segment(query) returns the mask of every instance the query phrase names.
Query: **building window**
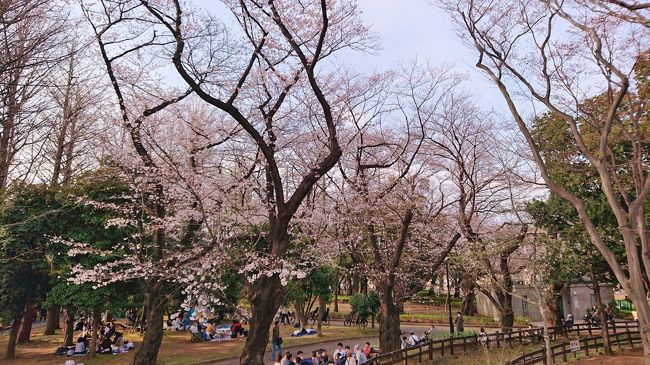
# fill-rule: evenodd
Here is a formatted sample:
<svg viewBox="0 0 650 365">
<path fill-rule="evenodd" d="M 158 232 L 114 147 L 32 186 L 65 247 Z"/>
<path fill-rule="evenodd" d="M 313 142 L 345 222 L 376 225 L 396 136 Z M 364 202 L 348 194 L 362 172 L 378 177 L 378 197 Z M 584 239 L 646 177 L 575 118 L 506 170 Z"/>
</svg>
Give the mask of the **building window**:
<svg viewBox="0 0 650 365">
<path fill-rule="evenodd" d="M 595 307 L 596 305 L 595 296 L 596 295 L 592 293 L 591 295 L 590 293 L 590 307 Z"/>
<path fill-rule="evenodd" d="M 522 305 L 522 315 L 524 318 L 528 318 L 529 317 L 528 304 L 528 298 L 527 296 L 523 296 Z"/>
</svg>

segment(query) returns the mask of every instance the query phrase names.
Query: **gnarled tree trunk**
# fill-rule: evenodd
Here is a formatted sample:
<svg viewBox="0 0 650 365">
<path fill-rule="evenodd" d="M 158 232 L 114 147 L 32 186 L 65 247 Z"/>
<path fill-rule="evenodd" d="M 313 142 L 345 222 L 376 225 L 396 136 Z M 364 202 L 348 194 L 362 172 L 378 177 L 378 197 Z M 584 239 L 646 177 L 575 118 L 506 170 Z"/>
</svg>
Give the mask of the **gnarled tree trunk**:
<svg viewBox="0 0 650 365">
<path fill-rule="evenodd" d="M 157 363 L 157 357 L 161 344 L 163 336 L 163 317 L 165 309 L 165 298 L 162 292 L 163 282 L 157 281 L 150 285 L 145 296 L 145 304 L 144 302 L 145 313 L 143 316 L 143 327 L 146 323 L 146 328 L 141 346 L 135 355 L 133 360 L 132 365 L 152 365 Z"/>
<path fill-rule="evenodd" d="M 378 285 L 379 292 L 381 317 L 379 323 L 379 340 L 382 353 L 386 353 L 401 349 L 400 348 L 400 339 L 401 331 L 400 326 L 399 307 L 394 303 L 393 294 L 393 286 L 388 284 Z"/>
<path fill-rule="evenodd" d="M 68 306 L 66 309 L 66 320 L 65 324 L 66 324 L 65 328 L 64 343 L 65 346 L 72 346 L 74 343 L 74 313 L 72 307 Z"/>
<path fill-rule="evenodd" d="M 250 330 L 240 360 L 240 364 L 245 365 L 264 365 L 264 356 L 269 340 L 269 333 L 270 327 L 275 315 L 281 304 L 283 293 L 283 288 L 277 275 L 269 277 L 263 276 L 257 281 L 251 292 L 251 296 L 250 300 L 252 315 L 250 322 Z"/>
<path fill-rule="evenodd" d="M 15 357 L 15 351 L 17 342 L 18 334 L 23 316 L 25 306 L 23 305 L 18 307 L 15 314 L 14 314 L 12 327 L 11 328 L 8 342 L 7 347 L 6 355 L 6 359 L 10 359 Z"/>
<path fill-rule="evenodd" d="M 48 314 L 46 320 L 46 324 L 44 332 L 44 335 L 54 335 L 56 329 L 60 327 L 58 323 L 59 319 L 59 315 L 60 307 L 56 305 L 52 305 L 47 308 L 47 312 Z"/>
</svg>

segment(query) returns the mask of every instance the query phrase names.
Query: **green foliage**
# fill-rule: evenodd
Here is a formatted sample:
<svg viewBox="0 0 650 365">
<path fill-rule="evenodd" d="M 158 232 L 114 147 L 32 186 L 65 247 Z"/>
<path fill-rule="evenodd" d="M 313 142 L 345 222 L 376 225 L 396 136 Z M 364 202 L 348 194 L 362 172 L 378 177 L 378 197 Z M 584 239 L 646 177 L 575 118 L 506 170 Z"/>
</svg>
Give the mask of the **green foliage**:
<svg viewBox="0 0 650 365">
<path fill-rule="evenodd" d="M 43 185 L 19 185 L 5 193 L 0 211 L 0 289 L 0 314 L 5 320 L 17 311 L 21 311 L 24 306 L 29 303 L 35 304 L 43 299 L 50 285 L 49 274 L 48 249 L 49 237 L 60 231 L 61 227 L 56 218 L 64 207 L 56 200 L 53 192 Z"/>
<path fill-rule="evenodd" d="M 379 297 L 376 291 L 370 291 L 367 296 L 359 293 L 353 295 L 350 299 L 350 305 L 352 309 L 352 312 L 362 318 L 367 318 L 373 315 L 378 316 L 380 308 L 380 304 Z"/>
</svg>

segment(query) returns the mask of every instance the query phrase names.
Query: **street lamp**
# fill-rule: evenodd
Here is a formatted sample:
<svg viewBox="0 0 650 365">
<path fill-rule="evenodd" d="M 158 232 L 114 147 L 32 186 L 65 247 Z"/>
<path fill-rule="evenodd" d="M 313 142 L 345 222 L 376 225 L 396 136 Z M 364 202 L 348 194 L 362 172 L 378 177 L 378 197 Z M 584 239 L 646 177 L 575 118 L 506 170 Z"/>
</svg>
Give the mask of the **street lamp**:
<svg viewBox="0 0 650 365">
<path fill-rule="evenodd" d="M 451 305 L 450 290 L 449 268 L 448 262 L 446 259 L 445 263 L 446 267 L 447 289 L 447 297 L 448 311 L 448 315 L 450 334 L 454 335 L 454 327 L 452 317 Z"/>
</svg>

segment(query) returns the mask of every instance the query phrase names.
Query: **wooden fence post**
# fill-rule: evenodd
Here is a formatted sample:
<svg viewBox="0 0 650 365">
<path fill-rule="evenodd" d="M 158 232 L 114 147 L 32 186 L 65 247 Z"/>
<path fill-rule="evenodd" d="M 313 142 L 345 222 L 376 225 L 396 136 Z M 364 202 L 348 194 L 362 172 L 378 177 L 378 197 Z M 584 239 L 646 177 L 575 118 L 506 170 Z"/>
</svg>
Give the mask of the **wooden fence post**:
<svg viewBox="0 0 650 365">
<path fill-rule="evenodd" d="M 585 352 L 586 356 L 589 356 L 589 349 L 588 342 L 588 338 L 585 338 Z"/>
<path fill-rule="evenodd" d="M 403 352 L 403 363 L 404 365 L 408 365 L 408 349 L 404 349 Z"/>
<path fill-rule="evenodd" d="M 467 352 L 467 346 L 466 337 L 464 336 L 462 337 L 463 341 L 463 348 L 464 352 Z"/>
<path fill-rule="evenodd" d="M 616 339 L 616 343 L 617 341 L 619 351 L 622 350 L 622 346 L 620 336 L 620 334 L 617 334 L 615 335 Z"/>
<path fill-rule="evenodd" d="M 634 348 L 634 346 L 632 338 L 631 333 L 628 328 L 627 334 L 628 340 L 631 348 Z"/>
<path fill-rule="evenodd" d="M 588 331 L 590 338 L 592 335 L 592 333 L 591 322 L 588 322 Z"/>
<path fill-rule="evenodd" d="M 454 345 L 453 340 L 454 342 L 454 336 L 451 336 L 450 339 L 450 354 L 453 355 L 454 355 Z"/>
<path fill-rule="evenodd" d="M 429 356 L 429 360 L 432 360 L 433 358 L 433 345 L 431 341 L 429 341 L 428 344 L 428 350 Z"/>
<path fill-rule="evenodd" d="M 422 345 L 419 345 L 418 348 L 418 361 L 421 365 L 422 361 Z"/>
<path fill-rule="evenodd" d="M 564 362 L 568 362 L 566 348 L 566 344 L 564 341 L 562 344 L 562 350 L 563 360 Z"/>
<path fill-rule="evenodd" d="M 441 342 L 441 356 L 444 357 L 445 355 L 445 343 L 444 338 Z"/>
</svg>

